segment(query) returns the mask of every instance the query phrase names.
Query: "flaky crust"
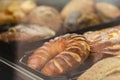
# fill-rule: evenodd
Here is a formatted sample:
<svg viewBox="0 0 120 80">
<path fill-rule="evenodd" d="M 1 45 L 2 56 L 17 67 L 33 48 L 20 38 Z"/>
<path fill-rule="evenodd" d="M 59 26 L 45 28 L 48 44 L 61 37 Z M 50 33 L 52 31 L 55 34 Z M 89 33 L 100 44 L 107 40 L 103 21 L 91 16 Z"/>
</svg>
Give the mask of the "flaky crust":
<svg viewBox="0 0 120 80">
<path fill-rule="evenodd" d="M 49 41 L 50 42 L 47 42 L 42 46 L 36 50 L 35 50 L 33 54 L 29 57 L 27 62 L 28 66 L 34 69 L 41 70 L 42 73 L 49 76 L 55 76 L 63 74 L 66 74 L 67 72 L 72 70 L 79 66 L 80 66 L 81 63 L 85 61 L 84 60 L 88 57 L 90 49 L 89 44 L 83 36 L 75 34 L 66 34 L 68 35 L 61 36 Z"/>
<path fill-rule="evenodd" d="M 96 61 L 103 58 L 108 56 L 112 56 L 120 54 L 120 34 L 119 36 L 120 32 L 120 26 L 115 26 L 117 27 L 109 28 L 97 31 L 91 31 L 84 33 L 84 35 L 87 39 L 87 40 L 91 42 L 90 45 L 91 43 L 91 55 L 93 55 L 95 61 Z"/>
</svg>

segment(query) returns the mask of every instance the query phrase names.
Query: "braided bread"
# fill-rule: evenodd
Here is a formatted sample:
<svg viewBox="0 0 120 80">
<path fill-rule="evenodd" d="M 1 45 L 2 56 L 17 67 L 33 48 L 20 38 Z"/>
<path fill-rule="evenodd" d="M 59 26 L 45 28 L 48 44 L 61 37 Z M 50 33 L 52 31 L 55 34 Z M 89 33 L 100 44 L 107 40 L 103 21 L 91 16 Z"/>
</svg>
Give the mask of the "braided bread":
<svg viewBox="0 0 120 80">
<path fill-rule="evenodd" d="M 49 76 L 55 76 L 65 74 L 69 71 L 70 71 L 76 68 L 76 67 L 80 66 L 81 63 L 88 57 L 90 49 L 89 44 L 86 40 L 82 35 L 72 34 L 66 34 L 68 35 L 61 36 L 49 41 L 50 42 L 43 43 L 45 44 L 36 50 L 34 52 L 28 59 L 27 62 L 28 66 L 36 70 L 41 70 L 42 73 Z"/>
</svg>

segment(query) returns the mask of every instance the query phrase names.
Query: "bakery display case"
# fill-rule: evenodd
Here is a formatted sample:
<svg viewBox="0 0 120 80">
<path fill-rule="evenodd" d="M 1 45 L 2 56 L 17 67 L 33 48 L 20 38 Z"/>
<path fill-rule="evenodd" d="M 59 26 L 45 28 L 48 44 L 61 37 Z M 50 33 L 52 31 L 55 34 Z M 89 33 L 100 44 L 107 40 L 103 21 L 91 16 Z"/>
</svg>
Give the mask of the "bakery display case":
<svg viewBox="0 0 120 80">
<path fill-rule="evenodd" d="M 1 14 L 0 21 L 0 78 L 4 80 L 62 80 L 102 80 L 100 79 L 107 80 L 114 80 L 112 79 L 118 80 L 120 79 L 119 74 L 120 69 L 119 64 L 120 42 L 120 4 L 120 0 L 80 0 L 48 0 L 50 1 L 44 0 L 20 0 L 12 1 L 4 0 L 0 2 L 0 16 Z M 108 62 L 109 65 L 108 68 L 106 67 Z"/>
</svg>

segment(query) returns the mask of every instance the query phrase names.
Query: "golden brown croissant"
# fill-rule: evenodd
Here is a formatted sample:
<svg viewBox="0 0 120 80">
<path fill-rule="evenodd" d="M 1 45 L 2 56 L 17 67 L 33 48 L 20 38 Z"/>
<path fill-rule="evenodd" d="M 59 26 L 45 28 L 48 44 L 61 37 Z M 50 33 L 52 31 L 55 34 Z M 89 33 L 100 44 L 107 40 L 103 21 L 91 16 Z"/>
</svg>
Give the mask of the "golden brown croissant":
<svg viewBox="0 0 120 80">
<path fill-rule="evenodd" d="M 52 30 L 44 26 L 32 25 L 23 25 L 21 24 L 16 26 L 12 28 L 11 28 L 7 31 L 0 34 L 0 41 L 8 42 L 21 41 L 29 41 L 27 42 L 32 41 L 40 40 L 41 39 L 50 37 L 55 35 L 55 32 Z"/>
<path fill-rule="evenodd" d="M 68 35 L 61 36 L 49 41 L 50 42 L 47 42 L 42 46 L 36 50 L 34 52 L 28 59 L 27 62 L 28 66 L 34 69 L 39 70 L 44 74 L 47 75 L 51 76 L 55 76 L 63 74 L 65 74 L 69 71 L 73 70 L 77 67 L 80 66 L 81 63 L 88 57 L 90 49 L 89 44 L 86 40 L 82 35 L 72 34 L 66 34 Z"/>
<path fill-rule="evenodd" d="M 87 39 L 87 40 L 91 42 L 91 54 L 93 55 L 94 59 L 94 61 L 98 61 L 98 60 L 108 56 L 112 56 L 120 54 L 120 26 L 116 26 L 118 27 L 109 28 L 97 31 L 90 31 L 85 33 L 84 35 Z"/>
</svg>

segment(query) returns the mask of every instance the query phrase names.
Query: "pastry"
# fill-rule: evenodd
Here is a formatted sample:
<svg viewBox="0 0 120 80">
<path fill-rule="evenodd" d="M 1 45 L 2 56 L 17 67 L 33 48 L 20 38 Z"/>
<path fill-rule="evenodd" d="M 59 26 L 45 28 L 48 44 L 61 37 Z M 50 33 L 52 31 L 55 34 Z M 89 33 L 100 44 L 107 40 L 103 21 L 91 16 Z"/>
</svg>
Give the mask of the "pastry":
<svg viewBox="0 0 120 80">
<path fill-rule="evenodd" d="M 94 13 L 88 12 L 76 12 L 71 14 L 65 19 L 64 24 L 64 28 L 65 32 L 74 31 L 81 29 L 83 29 L 97 25 L 99 25 L 101 21 L 100 20 L 98 16 Z"/>
<path fill-rule="evenodd" d="M 14 42 L 21 41 L 28 41 L 29 42 L 38 40 L 50 37 L 55 35 L 55 32 L 52 30 L 44 26 L 32 25 L 33 24 L 29 25 L 26 25 L 20 24 L 16 26 L 12 28 L 11 28 L 7 31 L 0 34 L 0 41 L 8 42 L 12 42 L 16 41 Z"/>
<path fill-rule="evenodd" d="M 86 0 L 71 0 L 63 9 L 61 12 L 61 15 L 63 19 L 67 18 L 68 16 L 74 12 L 94 12 L 95 11 L 94 7 L 95 9 L 95 0 L 88 0 L 90 1 Z"/>
<path fill-rule="evenodd" d="M 32 2 L 34 1 L 28 0 L 23 1 L 25 0 L 15 0 L 11 1 L 5 0 L 1 0 L 0 3 L 0 14 L 2 14 L 0 18 L 0 25 L 3 25 L 9 23 L 20 23 L 24 21 L 29 13 L 34 9 L 37 7 L 36 3 Z"/>
<path fill-rule="evenodd" d="M 84 35 L 89 42 L 90 42 L 91 50 L 91 54 L 93 57 L 95 62 L 103 58 L 110 56 L 114 56 L 120 54 L 120 34 L 119 36 L 120 32 L 120 26 L 116 26 L 116 27 L 104 29 L 96 31 L 89 31 L 85 33 L 84 34 Z"/>
<path fill-rule="evenodd" d="M 44 43 L 44 45 L 34 51 L 33 54 L 30 55 L 27 61 L 28 66 L 32 68 L 33 69 L 37 70 L 48 76 L 56 76 L 65 74 L 69 71 L 73 70 L 79 66 L 80 66 L 81 63 L 85 61 L 84 60 L 88 57 L 90 49 L 89 44 L 88 40 L 87 42 L 86 40 L 82 35 L 72 34 L 66 34 L 66 35 L 58 37 L 55 37 L 57 38 L 51 40 L 48 42 Z"/>
<path fill-rule="evenodd" d="M 61 12 L 61 15 L 64 21 L 64 28 L 65 32 L 74 31 L 76 30 L 85 28 L 93 26 L 100 24 L 101 21 L 100 20 L 96 12 L 95 11 L 95 0 L 91 0 L 87 1 L 88 0 L 71 0 L 63 9 Z"/>
<path fill-rule="evenodd" d="M 107 58 L 100 61 L 95 64 L 90 68 L 84 72 L 81 76 L 79 76 L 77 80 L 120 80 L 120 58 L 118 57 L 110 57 L 112 58 Z"/>
<path fill-rule="evenodd" d="M 107 22 L 115 19 L 120 17 L 120 10 L 117 6 L 111 5 L 113 4 L 102 2 L 98 2 L 100 3 L 96 3 L 96 7 L 97 13 L 98 13 L 100 17 L 103 22 Z"/>
<path fill-rule="evenodd" d="M 26 19 L 25 23 L 36 24 L 42 26 L 46 26 L 55 31 L 56 32 L 58 32 L 60 29 L 62 24 L 62 20 L 60 15 L 58 11 L 55 9 L 51 7 L 47 6 L 40 6 L 38 7 L 31 12 L 28 16 L 27 21 Z"/>
</svg>

